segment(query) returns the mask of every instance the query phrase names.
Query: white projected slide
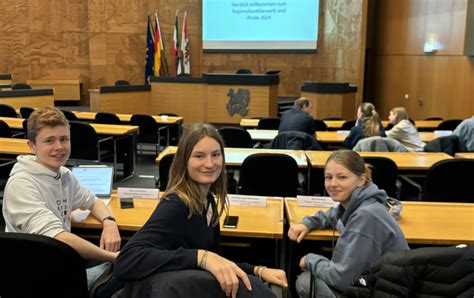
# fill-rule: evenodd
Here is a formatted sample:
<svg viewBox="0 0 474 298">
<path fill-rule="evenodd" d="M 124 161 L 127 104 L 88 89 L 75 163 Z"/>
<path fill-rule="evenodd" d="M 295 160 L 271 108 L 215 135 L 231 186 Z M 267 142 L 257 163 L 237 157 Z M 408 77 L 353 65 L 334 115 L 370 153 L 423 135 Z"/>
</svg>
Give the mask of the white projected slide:
<svg viewBox="0 0 474 298">
<path fill-rule="evenodd" d="M 319 0 L 202 0 L 203 23 L 202 27 L 203 45 L 203 50 L 315 50 L 317 46 L 319 8 Z"/>
</svg>

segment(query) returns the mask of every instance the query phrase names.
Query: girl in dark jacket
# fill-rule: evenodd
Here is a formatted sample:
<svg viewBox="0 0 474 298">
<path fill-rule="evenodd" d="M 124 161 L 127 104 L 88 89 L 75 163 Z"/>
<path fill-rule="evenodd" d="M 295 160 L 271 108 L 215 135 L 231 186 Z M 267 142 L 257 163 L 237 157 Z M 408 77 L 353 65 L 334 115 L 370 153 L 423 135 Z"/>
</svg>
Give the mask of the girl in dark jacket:
<svg viewBox="0 0 474 298">
<path fill-rule="evenodd" d="M 385 131 L 383 125 L 377 112 L 373 104 L 368 102 L 364 102 L 358 107 L 357 114 L 357 120 L 355 126 L 351 128 L 349 135 L 345 138 L 344 143 L 344 147 L 348 149 L 352 149 L 357 143 L 361 139 L 369 137 L 378 136 L 385 137 Z"/>
</svg>

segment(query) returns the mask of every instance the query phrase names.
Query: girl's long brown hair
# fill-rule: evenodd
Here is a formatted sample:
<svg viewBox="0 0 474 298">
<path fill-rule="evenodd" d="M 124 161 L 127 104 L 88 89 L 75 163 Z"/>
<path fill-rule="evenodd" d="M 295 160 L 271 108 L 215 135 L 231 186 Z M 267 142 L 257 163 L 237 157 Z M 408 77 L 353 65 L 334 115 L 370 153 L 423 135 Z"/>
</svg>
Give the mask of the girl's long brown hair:
<svg viewBox="0 0 474 298">
<path fill-rule="evenodd" d="M 185 131 L 179 142 L 177 151 L 173 160 L 170 170 L 168 184 L 163 197 L 165 197 L 170 194 L 176 194 L 189 209 L 189 217 L 196 214 L 201 214 L 206 207 L 207 199 L 201 192 L 199 184 L 190 178 L 187 172 L 187 167 L 188 161 L 195 146 L 198 142 L 206 136 L 212 138 L 218 142 L 223 160 L 221 173 L 217 180 L 210 186 L 210 192 L 218 198 L 218 212 L 215 212 L 212 221 L 213 225 L 217 225 L 222 214 L 227 208 L 226 198 L 227 192 L 227 184 L 225 166 L 224 144 L 222 139 L 215 127 L 209 124 L 202 123 L 189 126 Z"/>
<path fill-rule="evenodd" d="M 368 102 L 365 102 L 360 105 L 360 110 L 362 114 L 362 118 L 361 120 L 364 124 L 364 130 L 363 128 L 364 137 L 380 136 L 380 123 L 381 123 L 379 115 L 378 115 L 373 104 Z"/>
</svg>

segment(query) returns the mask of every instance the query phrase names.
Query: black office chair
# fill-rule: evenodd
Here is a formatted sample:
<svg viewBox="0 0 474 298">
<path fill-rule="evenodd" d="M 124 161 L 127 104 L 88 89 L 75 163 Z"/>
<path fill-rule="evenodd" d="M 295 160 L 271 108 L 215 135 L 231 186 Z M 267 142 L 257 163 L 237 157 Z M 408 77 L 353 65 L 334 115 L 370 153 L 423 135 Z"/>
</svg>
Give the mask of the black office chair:
<svg viewBox="0 0 474 298">
<path fill-rule="evenodd" d="M 326 124 L 323 120 L 315 119 L 314 118 L 314 122 L 316 129 L 316 131 L 327 131 L 328 129 L 327 125 Z"/>
<path fill-rule="evenodd" d="M 158 167 L 159 171 L 159 175 L 158 186 L 160 190 L 160 191 L 164 191 L 166 188 L 168 183 L 169 173 L 175 154 L 168 154 L 164 156 L 163 156 L 159 162 Z"/>
<path fill-rule="evenodd" d="M 465 143 L 461 141 L 457 135 L 451 134 L 451 135 L 439 137 L 427 143 L 424 148 L 424 152 L 443 152 L 454 157 L 457 152 L 466 152 L 467 150 Z"/>
<path fill-rule="evenodd" d="M 117 86 L 125 86 L 130 85 L 130 82 L 126 80 L 117 80 L 114 85 Z"/>
<path fill-rule="evenodd" d="M 11 129 L 7 123 L 2 120 L 0 120 L 0 137 L 7 138 L 15 138 L 21 136 L 22 138 L 24 137 L 24 133 L 22 132 L 18 133 L 14 133 Z"/>
<path fill-rule="evenodd" d="M 465 159 L 457 158 L 455 159 L 443 160 L 438 162 L 431 166 L 426 175 L 425 179 L 424 188 L 423 201 L 452 202 L 459 202 L 474 203 L 474 191 L 472 185 L 472 173 L 474 173 L 474 159 Z"/>
<path fill-rule="evenodd" d="M 12 90 L 28 90 L 33 88 L 29 85 L 25 83 L 19 83 L 12 85 Z"/>
<path fill-rule="evenodd" d="M 348 120 L 346 121 L 345 121 L 341 127 L 341 130 L 351 130 L 351 128 L 355 126 L 356 122 L 356 120 Z"/>
<path fill-rule="evenodd" d="M 18 116 L 14 108 L 9 105 L 4 104 L 0 104 L 0 115 L 1 117 L 5 117 L 18 118 Z"/>
<path fill-rule="evenodd" d="M 280 122 L 280 118 L 274 117 L 265 117 L 261 119 L 260 120 L 258 123 L 257 129 L 276 130 L 280 129 L 279 128 Z"/>
<path fill-rule="evenodd" d="M 252 71 L 249 69 L 238 69 L 236 72 L 236 74 L 252 74 Z"/>
<path fill-rule="evenodd" d="M 180 131 L 181 129 L 181 124 L 175 124 L 177 125 L 172 125 L 168 126 L 168 130 L 167 132 L 169 136 L 169 141 L 168 139 L 169 145 L 177 145 L 179 141 L 179 137 L 181 133 Z M 164 113 L 160 113 L 157 115 L 161 116 L 178 117 L 179 115 L 174 113 L 166 112 L 162 112 Z"/>
<path fill-rule="evenodd" d="M 450 119 L 442 121 L 437 127 L 436 130 L 450 130 L 454 131 L 456 128 L 463 120 L 459 119 Z"/>
<path fill-rule="evenodd" d="M 295 160 L 290 156 L 283 154 L 258 153 L 248 156 L 243 162 L 241 167 L 239 183 L 239 193 L 247 195 L 277 196 L 286 197 L 295 197 L 298 193 L 299 184 L 298 179 L 298 166 Z"/>
<path fill-rule="evenodd" d="M 22 118 L 27 119 L 28 119 L 30 115 L 35 109 L 30 107 L 21 107 L 20 110 L 20 114 Z"/>
<path fill-rule="evenodd" d="M 174 113 L 165 112 L 157 114 L 160 116 L 167 116 L 174 117 L 178 117 L 178 115 Z"/>
<path fill-rule="evenodd" d="M 122 124 L 122 123 L 119 117 L 115 114 L 114 113 L 98 112 L 95 116 L 94 123 L 109 124 L 119 125 Z"/>
<path fill-rule="evenodd" d="M 264 148 L 275 149 L 303 150 L 307 150 L 322 151 L 323 149 L 321 145 L 317 141 L 315 137 L 307 133 L 298 131 L 285 131 L 279 133 L 269 144 L 264 146 Z"/>
<path fill-rule="evenodd" d="M 242 148 L 253 148 L 253 142 L 251 137 L 248 131 L 242 128 L 238 127 L 222 127 L 218 129 L 218 130 L 224 141 L 225 147 Z"/>
<path fill-rule="evenodd" d="M 113 160 L 114 166 L 114 172 L 116 168 L 116 157 L 115 153 L 116 151 L 113 137 L 109 137 L 99 138 L 94 128 L 88 123 L 76 121 L 69 121 L 71 137 L 71 149 L 70 160 L 85 161 L 97 163 L 103 163 L 106 159 Z"/>
<path fill-rule="evenodd" d="M 2 251 L 0 265 L 0 297 L 70 297 L 85 298 L 89 296 L 87 284 L 86 272 L 83 259 L 72 247 L 62 242 L 46 236 L 30 234 L 10 233 L 2 233 L 0 235 L 0 246 Z"/>
<path fill-rule="evenodd" d="M 141 149 L 139 153 L 143 153 L 143 145 L 152 145 L 155 149 L 157 155 L 160 151 L 162 141 L 166 141 L 170 138 L 164 136 L 163 133 L 167 128 L 166 126 L 160 127 L 152 116 L 148 115 L 140 114 L 133 114 L 130 121 L 131 125 L 139 126 L 138 143 Z"/>
<path fill-rule="evenodd" d="M 433 116 L 435 117 L 428 117 L 423 120 L 429 121 L 433 121 L 438 120 L 438 121 L 440 120 L 443 121 L 441 120 L 445 120 L 441 117 Z"/>
<path fill-rule="evenodd" d="M 389 158 L 383 157 L 363 157 L 365 162 L 371 166 L 372 172 L 372 181 L 381 189 L 385 190 L 388 196 L 393 198 L 397 198 L 397 184 L 398 168 L 395 162 Z"/>
<path fill-rule="evenodd" d="M 72 112 L 67 110 L 61 110 L 62 114 L 63 113 L 67 120 L 72 121 L 77 121 L 79 120 L 76 115 Z"/>
</svg>

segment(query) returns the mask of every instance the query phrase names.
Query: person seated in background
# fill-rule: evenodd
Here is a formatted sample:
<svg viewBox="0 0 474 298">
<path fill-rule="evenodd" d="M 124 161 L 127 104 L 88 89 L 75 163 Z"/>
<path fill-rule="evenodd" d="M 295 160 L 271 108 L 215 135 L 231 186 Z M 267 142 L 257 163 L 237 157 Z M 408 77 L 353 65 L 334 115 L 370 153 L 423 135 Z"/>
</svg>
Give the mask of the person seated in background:
<svg viewBox="0 0 474 298">
<path fill-rule="evenodd" d="M 311 100 L 304 98 L 300 98 L 295 100 L 293 108 L 283 113 L 280 118 L 279 132 L 292 131 L 298 131 L 307 133 L 313 136 L 316 130 L 316 128 L 313 117 L 311 116 L 312 104 Z"/>
<path fill-rule="evenodd" d="M 382 123 L 378 114 L 375 109 L 374 105 L 368 102 L 364 102 L 358 107 L 357 114 L 357 118 L 355 126 L 351 128 L 349 135 L 345 138 L 343 146 L 348 149 L 352 149 L 357 143 L 361 139 L 368 137 L 376 136 L 380 136 L 385 137 L 385 131 Z"/>
<path fill-rule="evenodd" d="M 393 125 L 391 129 L 385 132 L 388 138 L 394 139 L 398 141 L 409 151 L 423 151 L 425 143 L 421 141 L 416 128 L 409 120 L 408 113 L 404 107 L 395 107 L 390 111 L 389 118 L 389 123 Z"/>
<path fill-rule="evenodd" d="M 213 126 L 208 124 L 195 124 L 188 128 L 180 140 L 177 151 L 171 166 L 168 185 L 155 210 L 144 226 L 132 237 L 119 254 L 114 269 L 115 276 L 120 280 L 129 282 L 124 291 L 125 295 L 168 297 L 172 293 L 173 297 L 190 297 L 198 295 L 195 291 L 196 287 L 205 297 L 226 296 L 236 297 L 237 291 L 240 297 L 249 296 L 264 297 L 272 294 L 268 287 L 264 286 L 254 275 L 264 281 L 287 288 L 286 273 L 282 270 L 250 265 L 245 263 L 237 264 L 219 255 L 220 249 L 220 218 L 224 211 L 228 212 L 224 149 L 222 138 Z M 213 285 L 199 282 L 204 279 L 212 281 Z"/>
<path fill-rule="evenodd" d="M 472 117 L 464 120 L 459 124 L 453 132 L 454 135 L 457 135 L 461 142 L 463 142 L 466 148 L 469 152 L 474 152 L 474 114 Z"/>
<path fill-rule="evenodd" d="M 315 297 L 336 297 L 334 290 L 344 291 L 358 275 L 362 273 L 366 266 L 377 259 L 388 251 L 409 249 L 408 245 L 402 231 L 394 218 L 388 212 L 385 206 L 387 194 L 371 182 L 371 171 L 359 154 L 353 151 L 344 149 L 332 153 L 325 164 L 325 187 L 332 200 L 341 203 L 336 207 L 331 207 L 327 212 L 319 211 L 314 216 L 306 216 L 301 223 L 291 225 L 288 232 L 289 239 L 300 243 L 311 230 L 319 230 L 332 228 L 340 233 L 333 251 L 331 261 L 322 255 L 310 254 L 303 257 L 300 262 L 300 267 L 304 272 L 297 278 L 296 289 L 300 297 L 310 297 L 311 272 L 314 276 L 314 283 Z"/>
<path fill-rule="evenodd" d="M 37 108 L 27 119 L 28 145 L 33 155 L 22 155 L 17 157 L 17 162 L 12 169 L 4 191 L 3 211 L 6 227 L 6 232 L 37 234 L 47 236 L 66 243 L 78 252 L 84 259 L 105 262 L 97 266 L 87 269 L 87 275 L 89 290 L 98 277 L 110 271 L 110 262 L 115 262 L 121 243 L 121 239 L 117 225 L 107 206 L 89 190 L 81 185 L 69 169 L 64 166 L 71 152 L 69 123 L 62 112 L 56 108 L 51 107 Z M 103 228 L 99 247 L 76 235 L 71 233 L 71 211 L 79 208 L 83 210 L 89 209 L 92 215 L 102 223 Z"/>
</svg>

